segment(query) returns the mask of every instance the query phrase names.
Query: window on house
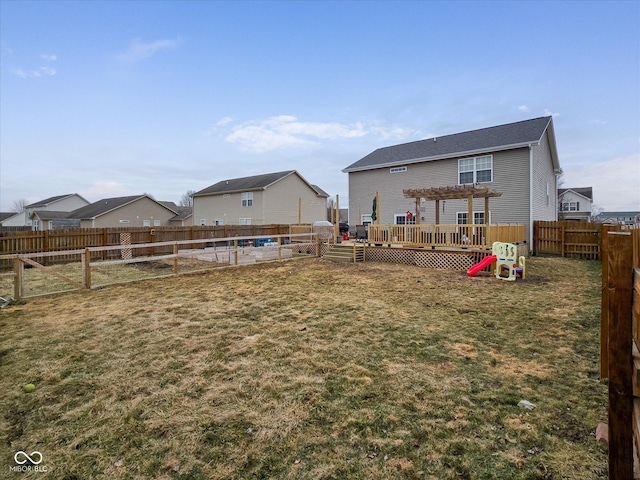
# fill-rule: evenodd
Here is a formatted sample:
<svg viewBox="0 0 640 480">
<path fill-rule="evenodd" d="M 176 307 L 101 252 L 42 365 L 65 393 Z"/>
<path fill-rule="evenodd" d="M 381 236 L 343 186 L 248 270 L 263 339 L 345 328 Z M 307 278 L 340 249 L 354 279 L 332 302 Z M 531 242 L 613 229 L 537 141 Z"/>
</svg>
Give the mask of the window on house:
<svg viewBox="0 0 640 480">
<path fill-rule="evenodd" d="M 562 202 L 560 211 L 564 212 L 579 211 L 580 205 L 579 207 L 579 202 Z"/>
<path fill-rule="evenodd" d="M 474 219 L 473 224 L 485 224 L 485 215 L 484 210 L 480 212 L 473 212 Z M 457 212 L 457 224 L 468 224 L 468 212 Z M 490 217 L 490 212 L 489 215 Z"/>
<path fill-rule="evenodd" d="M 151 221 L 149 220 L 143 220 L 143 227 L 150 227 L 151 225 Z"/>
<path fill-rule="evenodd" d="M 222 220 L 214 220 L 214 225 L 219 226 L 224 225 L 224 221 Z"/>
<path fill-rule="evenodd" d="M 253 205 L 253 192 L 243 192 L 241 195 L 242 207 L 249 207 Z"/>
<path fill-rule="evenodd" d="M 459 159 L 458 164 L 459 180 L 459 184 L 466 184 L 477 183 L 492 182 L 492 156 L 490 155 L 478 157 Z"/>
<path fill-rule="evenodd" d="M 239 220 L 239 224 L 242 225 L 251 225 L 251 218 L 240 218 Z"/>
<path fill-rule="evenodd" d="M 161 221 L 159 220 L 154 220 L 154 226 L 157 227 L 161 226 Z"/>
<path fill-rule="evenodd" d="M 206 224 L 206 219 L 200 219 L 200 226 L 205 226 Z"/>
<path fill-rule="evenodd" d="M 399 225 L 411 224 L 415 224 L 416 222 L 415 216 L 413 215 L 410 216 L 406 214 L 394 214 L 394 224 Z"/>
</svg>

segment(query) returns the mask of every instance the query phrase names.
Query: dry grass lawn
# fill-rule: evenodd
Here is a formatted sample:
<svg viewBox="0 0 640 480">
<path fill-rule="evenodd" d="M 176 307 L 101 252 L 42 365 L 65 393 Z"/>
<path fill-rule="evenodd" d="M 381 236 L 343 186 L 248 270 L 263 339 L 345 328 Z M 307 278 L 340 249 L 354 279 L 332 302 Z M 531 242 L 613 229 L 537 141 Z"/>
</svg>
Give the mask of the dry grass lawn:
<svg viewBox="0 0 640 480">
<path fill-rule="evenodd" d="M 224 269 L 203 274 L 144 281 L 98 290 L 35 298 L 0 311 L 0 409 L 0 478 L 107 479 L 399 479 L 420 478 L 443 479 L 586 479 L 607 477 L 606 451 L 594 438 L 595 426 L 606 419 L 606 386 L 599 382 L 599 263 L 555 258 L 530 258 L 527 280 L 511 283 L 484 276 L 469 278 L 464 273 L 388 264 L 336 264 L 316 259 Z M 47 472 L 10 473 L 16 451 L 41 451 Z M 532 411 L 517 406 L 523 398 L 537 405 Z M 35 392 L 25 393 L 21 387 L 35 383 Z"/>
</svg>

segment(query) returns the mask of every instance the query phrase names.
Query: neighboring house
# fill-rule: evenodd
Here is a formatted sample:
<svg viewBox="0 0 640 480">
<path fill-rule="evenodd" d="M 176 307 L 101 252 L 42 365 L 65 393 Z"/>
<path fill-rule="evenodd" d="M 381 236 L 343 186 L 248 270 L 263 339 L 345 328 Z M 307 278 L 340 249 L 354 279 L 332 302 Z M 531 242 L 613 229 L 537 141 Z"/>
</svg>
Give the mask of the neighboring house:
<svg viewBox="0 0 640 480">
<path fill-rule="evenodd" d="M 349 178 L 349 225 L 355 225 L 370 221 L 375 193 L 379 192 L 380 204 L 377 208 L 380 224 L 394 224 L 411 223 L 415 214 L 415 198 L 404 198 L 403 189 L 418 189 L 473 184 L 488 187 L 503 195 L 491 199 L 489 216 L 486 220 L 481 201 L 474 211 L 473 223 L 518 223 L 527 225 L 527 237 L 530 246 L 533 220 L 557 220 L 557 176 L 561 173 L 552 118 L 549 116 L 397 145 L 378 149 L 344 169 Z M 466 199 L 440 201 L 439 222 L 443 224 L 460 224 L 468 222 L 468 209 Z M 435 201 L 428 204 L 422 199 L 419 223 L 435 223 Z"/>
<path fill-rule="evenodd" d="M 565 220 L 590 221 L 592 210 L 593 195 L 592 191 L 592 187 L 583 187 L 579 188 L 564 188 L 558 189 L 559 220 Z"/>
<path fill-rule="evenodd" d="M 69 218 L 72 212 L 67 212 L 43 210 L 36 210 L 31 215 L 31 221 L 33 226 L 33 230 L 41 231 L 61 229 L 80 228 L 80 219 Z"/>
<path fill-rule="evenodd" d="M 39 212 L 46 211 L 71 212 L 72 211 L 89 204 L 89 202 L 80 195 L 75 193 L 51 197 L 46 199 L 26 206 L 24 211 L 14 215 L 3 222 L 3 226 L 32 226 L 36 228 L 39 226 L 33 225 L 32 214 L 37 211 Z"/>
<path fill-rule="evenodd" d="M 159 202 L 168 208 L 177 212 L 175 216 L 169 220 L 169 226 L 186 226 L 184 225 L 192 226 L 192 221 L 193 207 L 189 206 L 179 206 L 172 202 L 164 201 Z"/>
<path fill-rule="evenodd" d="M 620 212 L 602 212 L 596 216 L 594 220 L 599 223 L 619 224 L 628 225 L 640 225 L 640 211 L 622 211 Z"/>
<path fill-rule="evenodd" d="M 328 194 L 318 187 L 309 183 L 296 170 L 290 170 L 247 177 L 224 180 L 193 194 L 193 217 L 194 225 L 236 225 L 295 224 L 299 223 L 308 224 L 318 220 L 326 220 L 327 212 L 326 205 Z"/>
<path fill-rule="evenodd" d="M 129 227 L 147 227 L 170 226 L 170 219 L 179 213 L 157 201 L 148 195 L 144 195 L 109 198 L 100 200 L 72 212 L 69 217 L 79 220 L 81 228 Z"/>
<path fill-rule="evenodd" d="M 3 222 L 17 214 L 14 212 L 0 212 L 0 226 L 3 226 Z"/>
</svg>

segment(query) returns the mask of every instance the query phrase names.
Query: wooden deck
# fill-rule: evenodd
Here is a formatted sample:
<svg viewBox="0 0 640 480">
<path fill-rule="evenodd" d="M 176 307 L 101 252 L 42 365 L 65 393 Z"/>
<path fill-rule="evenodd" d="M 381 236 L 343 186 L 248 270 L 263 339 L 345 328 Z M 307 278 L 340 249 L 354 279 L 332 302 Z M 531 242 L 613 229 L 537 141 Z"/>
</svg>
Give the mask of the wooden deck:
<svg viewBox="0 0 640 480">
<path fill-rule="evenodd" d="M 373 224 L 368 226 L 367 242 L 376 245 L 419 247 L 429 247 L 433 248 L 444 247 L 490 249 L 495 241 L 518 244 L 526 242 L 526 229 L 524 224 L 482 224 L 468 225 L 446 224 L 377 225 Z"/>
</svg>

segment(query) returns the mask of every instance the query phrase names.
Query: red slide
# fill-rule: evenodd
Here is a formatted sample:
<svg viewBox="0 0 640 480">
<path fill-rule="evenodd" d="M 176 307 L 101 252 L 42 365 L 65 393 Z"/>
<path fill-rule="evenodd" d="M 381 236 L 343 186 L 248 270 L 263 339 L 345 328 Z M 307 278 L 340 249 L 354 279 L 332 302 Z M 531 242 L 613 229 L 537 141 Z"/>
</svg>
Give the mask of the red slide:
<svg viewBox="0 0 640 480">
<path fill-rule="evenodd" d="M 491 255 L 486 257 L 482 261 L 477 264 L 470 267 L 467 271 L 468 276 L 475 276 L 477 273 L 498 260 L 496 255 Z"/>
</svg>

